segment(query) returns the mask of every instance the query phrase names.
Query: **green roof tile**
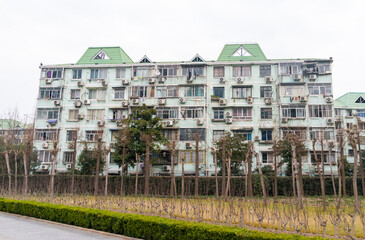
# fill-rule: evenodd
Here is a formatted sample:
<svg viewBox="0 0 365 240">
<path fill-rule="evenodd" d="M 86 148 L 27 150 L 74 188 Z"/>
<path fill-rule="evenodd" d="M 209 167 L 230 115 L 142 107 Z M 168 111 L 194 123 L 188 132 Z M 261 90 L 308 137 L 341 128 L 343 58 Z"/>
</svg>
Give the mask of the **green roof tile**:
<svg viewBox="0 0 365 240">
<path fill-rule="evenodd" d="M 132 59 L 126 54 L 122 48 L 118 47 L 89 47 L 80 59 L 76 64 L 96 64 L 94 63 L 101 64 L 122 64 L 123 62 L 128 63 L 133 63 Z M 100 50 L 103 50 L 105 53 L 109 58 L 110 59 L 93 59 L 94 57 Z"/>
<path fill-rule="evenodd" d="M 246 61 L 256 61 L 267 60 L 266 56 L 265 56 L 260 47 L 258 44 L 226 44 L 221 52 L 221 53 L 218 58 L 217 61 L 241 61 L 239 60 Z M 251 56 L 231 56 L 242 46 L 245 50 L 246 48 L 247 52 L 251 54 Z"/>
<path fill-rule="evenodd" d="M 355 102 L 360 96 L 364 98 L 365 100 L 365 92 L 349 92 L 338 98 L 334 101 L 334 107 L 343 108 L 365 108 L 365 103 L 355 103 Z"/>
</svg>

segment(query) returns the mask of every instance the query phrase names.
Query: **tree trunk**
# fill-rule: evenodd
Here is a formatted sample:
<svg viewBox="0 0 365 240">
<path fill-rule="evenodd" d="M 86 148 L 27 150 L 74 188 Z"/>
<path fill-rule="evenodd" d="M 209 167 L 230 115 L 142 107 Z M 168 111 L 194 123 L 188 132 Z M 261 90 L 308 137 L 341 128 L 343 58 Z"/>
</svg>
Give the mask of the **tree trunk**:
<svg viewBox="0 0 365 240">
<path fill-rule="evenodd" d="M 359 148 L 358 152 L 360 165 L 361 184 L 362 184 L 362 194 L 365 198 L 365 187 L 364 170 L 363 161 L 361 149 L 360 133 L 358 130 L 357 134 L 357 138 L 358 150 Z M 359 124 L 358 126 L 360 126 Z"/>
<path fill-rule="evenodd" d="M 295 176 L 296 176 L 297 192 L 298 199 L 298 203 L 299 209 L 302 209 L 303 207 L 302 192 L 300 183 L 299 172 L 299 168 L 297 160 L 296 146 L 295 145 L 293 141 L 292 146 L 292 164 L 294 167 L 294 172 L 291 173 Z"/>
<path fill-rule="evenodd" d="M 331 156 L 332 152 L 332 147 L 329 147 L 329 158 L 330 166 L 331 178 L 333 189 L 334 195 L 337 200 L 337 193 L 336 189 L 334 176 L 332 167 L 332 163 L 331 159 L 332 155 Z"/>
<path fill-rule="evenodd" d="M 324 175 L 325 171 L 324 166 L 324 145 L 323 141 L 325 140 L 321 139 L 321 168 L 322 176 L 322 180 L 323 184 L 322 182 L 323 188 L 320 190 L 322 190 L 322 194 L 323 210 L 325 211 L 326 208 L 325 203 L 325 179 Z M 323 136 L 322 137 L 323 139 Z"/>
<path fill-rule="evenodd" d="M 222 190 L 221 188 L 222 192 L 221 194 L 226 200 L 226 177 L 225 179 L 226 175 L 226 168 L 225 151 L 225 141 L 223 138 L 222 148 L 222 152 L 221 157 L 222 155 Z"/>
<path fill-rule="evenodd" d="M 8 190 L 10 194 L 12 191 L 12 186 L 11 171 L 10 166 L 9 155 L 8 151 L 5 151 L 4 154 L 5 154 L 5 158 L 6 164 L 8 175 Z"/>
<path fill-rule="evenodd" d="M 195 152 L 196 157 L 195 160 L 195 192 L 194 190 L 195 194 L 196 199 L 197 198 L 199 194 L 199 181 L 198 183 L 199 179 L 199 140 L 196 140 L 195 149 L 196 147 Z"/>
<path fill-rule="evenodd" d="M 340 138 L 340 148 L 341 166 L 342 164 L 341 173 L 342 187 L 343 197 L 346 197 L 346 182 L 345 165 L 344 151 L 343 142 L 343 132 L 341 129 Z M 342 189 L 339 189 L 339 193 L 340 191 Z"/>
<path fill-rule="evenodd" d="M 71 189 L 71 193 L 74 194 L 75 192 L 74 193 L 75 183 L 75 168 L 77 152 L 77 137 L 74 137 L 73 155 L 72 168 L 72 172 Z"/>
<path fill-rule="evenodd" d="M 321 171 L 321 167 L 320 167 L 318 158 L 315 146 L 315 140 L 316 142 L 315 138 L 312 143 L 314 156 L 315 160 L 315 162 L 317 170 L 320 180 L 321 185 L 322 201 L 323 210 L 324 212 L 326 207 L 325 202 L 325 192 L 324 181 L 324 177 L 322 175 Z"/>
<path fill-rule="evenodd" d="M 186 159 L 182 158 L 181 160 L 182 168 L 182 172 L 181 187 L 181 199 L 184 200 L 185 189 L 184 182 L 185 178 L 184 180 L 185 173 L 184 168 L 184 160 Z"/>
<path fill-rule="evenodd" d="M 277 177 L 277 157 L 278 156 L 274 155 L 274 197 L 277 198 L 278 196 L 278 192 Z"/>
<path fill-rule="evenodd" d="M 98 184 L 100 168 L 101 152 L 102 151 L 101 146 L 101 138 L 98 138 L 97 152 L 96 167 L 94 183 L 94 196 L 97 196 L 98 194 L 98 190 L 99 184 Z"/>
<path fill-rule="evenodd" d="M 14 178 L 15 176 L 14 183 L 14 191 L 16 195 L 17 193 L 17 189 L 18 183 L 17 185 L 18 178 L 17 180 L 18 174 L 18 165 L 17 158 L 18 152 L 16 151 L 14 151 Z"/>
<path fill-rule="evenodd" d="M 355 213 L 359 213 L 360 208 L 359 204 L 358 195 L 357 181 L 358 169 L 358 155 L 357 148 L 353 133 L 349 133 L 349 135 L 351 134 L 350 138 L 350 142 L 354 152 L 354 158 L 353 177 L 353 182 L 354 200 L 354 211 Z"/>
<path fill-rule="evenodd" d="M 171 178 L 170 191 L 170 195 L 174 197 L 175 198 L 177 194 L 176 185 L 175 175 L 174 168 L 175 152 L 175 141 L 172 142 L 171 160 Z"/>
<path fill-rule="evenodd" d="M 149 195 L 149 186 L 150 168 L 150 157 L 149 159 L 151 137 L 150 135 L 147 135 L 146 140 L 146 152 L 144 166 L 144 172 L 145 182 L 144 191 L 144 195 L 147 196 Z"/>
<path fill-rule="evenodd" d="M 295 199 L 297 195 L 296 194 L 296 188 L 295 184 L 296 186 L 295 175 L 294 165 L 293 158 L 291 163 L 292 173 L 292 184 L 293 192 L 293 196 Z"/>
<path fill-rule="evenodd" d="M 218 199 L 219 195 L 219 192 L 218 179 L 217 162 L 217 155 L 215 150 L 214 149 L 213 153 L 215 168 L 215 178 L 216 196 Z"/>
<path fill-rule="evenodd" d="M 249 150 L 250 152 L 248 156 L 250 157 L 247 159 L 248 163 L 248 169 L 247 169 L 248 171 L 247 176 L 248 180 L 246 181 L 248 181 L 247 185 L 248 183 L 247 189 L 248 187 L 248 197 L 253 197 L 252 184 L 252 148 L 251 144 L 253 143 L 250 143 L 249 146 L 250 149 Z"/>
<path fill-rule="evenodd" d="M 28 175 L 27 160 L 27 156 L 25 152 L 22 153 L 23 157 L 23 160 L 24 174 L 23 191 L 23 195 L 26 195 L 28 191 Z"/>
<path fill-rule="evenodd" d="M 231 197 L 231 183 L 230 185 L 231 181 L 231 158 L 232 157 L 228 156 L 227 169 L 228 174 L 227 183 L 226 192 L 225 196 L 227 197 L 227 196 Z"/>
<path fill-rule="evenodd" d="M 137 153 L 136 154 L 136 173 L 135 188 L 135 198 L 137 198 L 138 192 L 138 177 L 139 173 L 138 175 L 139 167 L 139 157 Z"/>
<path fill-rule="evenodd" d="M 121 196 L 124 196 L 125 192 L 124 194 L 124 169 L 126 153 L 126 148 L 125 139 L 123 142 L 122 162 L 121 167 L 121 179 L 120 192 Z M 127 165 L 126 168 L 128 168 Z"/>
<path fill-rule="evenodd" d="M 108 182 L 109 168 L 109 164 L 108 157 L 110 150 L 111 149 L 109 149 L 105 151 L 105 155 L 104 160 L 106 165 L 105 168 L 106 173 L 105 180 L 105 185 L 104 194 L 105 198 L 107 198 L 108 190 Z"/>
<path fill-rule="evenodd" d="M 51 199 L 54 195 L 54 185 L 55 171 L 56 155 L 56 154 L 53 150 L 52 153 L 52 166 L 50 180 L 49 192 Z"/>
<path fill-rule="evenodd" d="M 263 196 L 263 200 L 264 206 L 267 206 L 267 200 L 265 184 L 260 162 L 258 153 L 254 151 L 255 157 L 256 158 L 256 162 L 259 172 L 260 177 L 261 185 Z"/>
</svg>

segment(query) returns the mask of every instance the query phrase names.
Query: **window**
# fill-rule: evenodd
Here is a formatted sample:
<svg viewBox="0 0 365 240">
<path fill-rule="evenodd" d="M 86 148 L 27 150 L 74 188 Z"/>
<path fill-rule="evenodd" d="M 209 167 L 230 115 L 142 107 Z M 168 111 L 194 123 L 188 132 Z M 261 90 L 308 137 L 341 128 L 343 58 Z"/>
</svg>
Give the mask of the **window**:
<svg viewBox="0 0 365 240">
<path fill-rule="evenodd" d="M 233 108 L 233 119 L 237 119 L 250 120 L 252 119 L 252 108 L 236 107 L 237 108 Z"/>
<path fill-rule="evenodd" d="M 325 152 L 323 152 L 323 159 L 324 163 L 329 163 L 329 152 L 327 151 Z M 313 151 L 310 152 L 311 158 L 311 162 L 314 163 L 315 163 L 315 156 Z M 322 156 L 321 152 L 317 152 L 317 158 L 320 163 L 321 161 L 321 154 Z M 335 155 L 332 151 L 331 156 L 331 162 L 335 162 Z"/>
<path fill-rule="evenodd" d="M 180 128 L 180 141 L 194 141 L 198 140 L 201 141 L 205 141 L 205 129 L 203 128 Z"/>
<path fill-rule="evenodd" d="M 326 74 L 331 73 L 331 65 L 329 64 L 319 64 L 318 66 L 318 70 L 319 74 Z"/>
<path fill-rule="evenodd" d="M 122 133 L 118 130 L 110 130 L 111 136 L 111 142 L 115 143 L 116 141 L 117 143 L 118 135 Z"/>
<path fill-rule="evenodd" d="M 171 163 L 172 155 L 171 151 L 167 150 L 163 150 L 159 152 L 152 152 L 150 155 L 150 161 L 155 165 L 170 165 Z M 175 152 L 174 160 L 173 160 L 176 165 L 178 162 L 178 152 Z"/>
<path fill-rule="evenodd" d="M 237 87 L 237 86 L 232 88 L 232 98 L 243 98 L 252 97 L 252 88 L 250 87 Z"/>
<path fill-rule="evenodd" d="M 265 164 L 273 163 L 273 154 L 270 152 L 262 152 L 262 163 Z"/>
<path fill-rule="evenodd" d="M 106 90 L 104 89 L 89 89 L 89 99 L 104 100 L 106 99 Z"/>
<path fill-rule="evenodd" d="M 195 163 L 196 159 L 196 151 L 194 150 L 186 150 L 184 151 L 179 151 L 179 159 L 184 159 L 184 163 Z M 199 151 L 198 155 L 199 163 L 204 163 L 205 159 L 205 151 Z"/>
<path fill-rule="evenodd" d="M 155 96 L 155 88 L 152 86 L 133 86 L 132 88 L 131 97 L 138 97 L 142 98 L 143 97 L 147 97 L 147 98 L 151 97 L 151 98 Z"/>
<path fill-rule="evenodd" d="M 168 139 L 170 141 L 178 141 L 178 136 L 179 138 L 178 131 L 177 129 L 163 129 L 162 134 L 163 132 L 164 137 Z"/>
<path fill-rule="evenodd" d="M 342 110 L 340 109 L 335 109 L 335 116 L 340 116 L 338 117 L 342 116 Z"/>
<path fill-rule="evenodd" d="M 264 77 L 271 76 L 271 65 L 260 65 L 260 77 Z"/>
<path fill-rule="evenodd" d="M 56 79 L 61 79 L 62 77 L 62 75 L 63 69 L 59 68 L 51 68 L 47 69 L 42 69 L 41 77 L 43 78 Z"/>
<path fill-rule="evenodd" d="M 178 117 L 178 107 L 165 107 L 163 108 L 156 108 L 157 112 L 157 117 L 158 117 L 162 119 L 177 119 Z"/>
<path fill-rule="evenodd" d="M 183 96 L 188 97 L 204 97 L 205 95 L 205 91 L 204 86 L 190 86 L 186 87 L 183 87 Z"/>
<path fill-rule="evenodd" d="M 37 111 L 37 119 L 44 119 L 48 120 L 53 119 L 58 119 L 59 111 L 59 109 L 57 108 L 38 108 Z"/>
<path fill-rule="evenodd" d="M 213 111 L 213 118 L 216 120 L 224 120 L 225 116 L 224 115 L 224 109 L 222 108 L 214 108 Z"/>
<path fill-rule="evenodd" d="M 69 109 L 69 113 L 68 120 L 69 120 L 73 121 L 78 120 L 79 109 Z"/>
<path fill-rule="evenodd" d="M 305 95 L 305 90 L 304 85 L 299 85 L 301 86 L 295 85 L 283 85 L 285 86 L 281 86 L 280 91 L 281 89 L 281 96 L 293 96 L 297 97 L 298 96 Z"/>
<path fill-rule="evenodd" d="M 301 140 L 305 140 L 307 139 L 306 134 L 306 129 L 304 128 L 283 128 L 283 137 L 286 138 L 288 134 L 293 135 L 300 139 Z"/>
<path fill-rule="evenodd" d="M 360 117 L 365 117 L 365 111 L 363 108 L 362 110 L 360 109 L 358 110 L 357 111 L 357 116 Z"/>
<path fill-rule="evenodd" d="M 71 89 L 71 95 L 70 99 L 75 100 L 81 99 L 80 98 L 80 89 Z"/>
<path fill-rule="evenodd" d="M 104 59 L 110 59 L 106 53 L 102 50 L 100 50 L 93 58 L 93 60 Z"/>
<path fill-rule="evenodd" d="M 248 141 L 252 140 L 252 130 L 247 130 L 244 129 L 240 130 L 235 130 L 231 131 L 234 133 L 232 134 L 238 135 L 236 134 L 242 135 L 244 140 L 248 140 Z"/>
<path fill-rule="evenodd" d="M 272 129 L 262 129 L 261 132 L 261 141 L 272 141 Z"/>
<path fill-rule="evenodd" d="M 116 71 L 116 77 L 117 79 L 124 78 L 125 78 L 126 70 L 126 68 L 117 68 Z"/>
<path fill-rule="evenodd" d="M 90 79 L 106 79 L 107 77 L 107 69 L 91 69 L 91 72 Z"/>
<path fill-rule="evenodd" d="M 82 77 L 82 69 L 73 69 L 72 72 L 72 79 L 76 80 L 80 80 Z"/>
<path fill-rule="evenodd" d="M 361 96 L 360 97 L 359 96 L 355 102 L 356 103 L 365 103 L 365 99 Z"/>
<path fill-rule="evenodd" d="M 73 140 L 77 139 L 77 130 L 67 130 L 66 133 L 66 141 L 75 141 Z"/>
<path fill-rule="evenodd" d="M 63 160 L 65 164 L 69 164 L 73 163 L 74 156 L 74 152 L 64 152 L 64 156 Z"/>
<path fill-rule="evenodd" d="M 336 121 L 335 124 L 335 129 L 341 129 L 342 127 L 342 122 L 340 121 Z"/>
<path fill-rule="evenodd" d="M 348 156 L 350 157 L 354 157 L 354 153 L 353 149 L 349 149 L 348 152 Z"/>
<path fill-rule="evenodd" d="M 166 66 L 159 68 L 160 74 L 162 76 L 176 76 L 177 74 L 178 67 L 176 66 Z"/>
<path fill-rule="evenodd" d="M 43 163 L 47 163 L 51 162 L 51 155 L 52 155 L 50 151 L 40 150 L 38 152 L 38 162 Z"/>
<path fill-rule="evenodd" d="M 133 68 L 133 76 L 136 77 L 154 77 L 152 76 L 156 75 L 156 71 L 155 68 L 151 67 L 135 67 L 137 68 Z"/>
<path fill-rule="evenodd" d="M 261 108 L 261 119 L 272 119 L 272 108 Z"/>
<path fill-rule="evenodd" d="M 125 99 L 125 88 L 114 88 L 114 99 L 117 100 L 121 100 Z"/>
<path fill-rule="evenodd" d="M 332 117 L 332 106 L 330 105 L 309 105 L 309 117 L 317 118 Z"/>
<path fill-rule="evenodd" d="M 86 141 L 91 142 L 97 141 L 97 138 L 102 138 L 103 133 L 102 131 L 92 130 L 88 130 L 85 132 L 86 137 Z"/>
<path fill-rule="evenodd" d="M 57 130 L 55 129 L 35 129 L 35 140 L 48 141 L 52 140 L 56 140 L 57 136 Z"/>
<path fill-rule="evenodd" d="M 270 86 L 261 86 L 260 89 L 260 97 L 263 98 L 271 98 L 272 96 L 272 87 Z"/>
<path fill-rule="evenodd" d="M 223 77 L 225 76 L 224 71 L 224 67 L 214 67 L 214 72 L 213 76 L 216 78 L 219 77 Z"/>
<path fill-rule="evenodd" d="M 311 140 L 315 140 L 313 139 L 320 140 L 334 140 L 334 129 L 332 128 L 310 128 L 310 134 Z"/>
<path fill-rule="evenodd" d="M 279 64 L 280 74 L 283 75 L 287 75 L 302 74 L 302 64 L 300 63 L 281 63 Z"/>
<path fill-rule="evenodd" d="M 220 98 L 224 98 L 224 87 L 213 87 L 213 95 L 218 97 Z"/>
<path fill-rule="evenodd" d="M 40 88 L 39 97 L 39 99 L 61 99 L 61 88 Z"/>
<path fill-rule="evenodd" d="M 353 123 L 346 123 L 346 128 L 349 130 L 353 129 Z"/>
<path fill-rule="evenodd" d="M 111 110 L 113 111 L 113 116 L 112 120 L 116 121 L 117 120 L 122 120 L 123 118 L 123 110 L 119 109 L 115 109 Z"/>
<path fill-rule="evenodd" d="M 191 75 L 196 76 L 203 76 L 204 74 L 204 67 L 200 66 L 183 66 L 182 69 L 182 75 L 185 76 Z"/>
<path fill-rule="evenodd" d="M 182 118 L 186 119 L 190 119 L 203 118 L 204 116 L 204 112 L 203 107 L 183 107 L 182 106 L 181 111 Z"/>
<path fill-rule="evenodd" d="M 234 66 L 233 69 L 233 77 L 251 77 L 251 66 Z"/>
<path fill-rule="evenodd" d="M 305 106 L 299 105 L 290 105 L 288 106 L 282 106 L 282 117 L 285 118 L 305 118 Z"/>
<path fill-rule="evenodd" d="M 213 141 L 219 141 L 221 137 L 225 136 L 224 135 L 224 130 L 213 130 Z"/>
<path fill-rule="evenodd" d="M 87 112 L 87 120 L 104 120 L 105 112 L 105 110 L 103 109 L 88 109 Z"/>
<path fill-rule="evenodd" d="M 332 90 L 331 83 L 308 83 L 308 90 L 310 95 L 330 95 L 332 94 Z"/>
<path fill-rule="evenodd" d="M 178 86 L 162 86 L 160 87 L 156 87 L 156 94 L 158 98 L 173 97 L 178 97 Z"/>
</svg>

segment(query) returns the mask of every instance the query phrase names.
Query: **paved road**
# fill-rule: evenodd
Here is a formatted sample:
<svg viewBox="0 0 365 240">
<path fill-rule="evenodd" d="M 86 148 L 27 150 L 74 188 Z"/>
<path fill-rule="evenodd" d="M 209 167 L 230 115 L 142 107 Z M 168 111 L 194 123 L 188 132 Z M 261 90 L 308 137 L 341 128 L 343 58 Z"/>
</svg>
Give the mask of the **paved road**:
<svg viewBox="0 0 365 240">
<path fill-rule="evenodd" d="M 121 237 L 114 235 L 110 234 L 106 234 L 99 232 L 66 225 L 39 220 L 0 212 L 0 240 L 38 240 L 40 239 L 49 240 L 97 240 L 101 239 L 106 240 L 110 240 L 133 239 L 131 238 Z"/>
</svg>

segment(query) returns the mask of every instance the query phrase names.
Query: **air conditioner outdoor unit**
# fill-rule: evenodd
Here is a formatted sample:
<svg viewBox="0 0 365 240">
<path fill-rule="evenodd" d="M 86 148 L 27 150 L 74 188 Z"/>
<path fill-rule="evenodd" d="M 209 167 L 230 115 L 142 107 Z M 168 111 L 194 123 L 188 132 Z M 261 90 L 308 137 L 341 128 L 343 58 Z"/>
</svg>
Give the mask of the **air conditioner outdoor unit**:
<svg viewBox="0 0 365 240">
<path fill-rule="evenodd" d="M 105 87 L 108 86 L 108 84 L 106 80 L 103 80 L 101 81 L 102 85 L 103 86 Z"/>
<path fill-rule="evenodd" d="M 45 79 L 45 83 L 48 84 L 52 84 L 52 79 Z"/>
<path fill-rule="evenodd" d="M 233 120 L 232 118 L 227 118 L 229 117 L 225 118 L 225 122 L 228 124 L 230 124 L 234 121 Z"/>
<path fill-rule="evenodd" d="M 264 100 L 266 105 L 271 105 L 272 103 L 272 99 L 270 98 L 265 98 Z"/>
<path fill-rule="evenodd" d="M 288 122 L 288 118 L 282 118 L 281 121 L 282 119 L 282 123 L 287 123 Z"/>
<path fill-rule="evenodd" d="M 224 83 L 225 81 L 225 77 L 224 79 L 223 77 L 219 79 L 220 83 Z"/>
<path fill-rule="evenodd" d="M 307 100 L 308 100 L 306 96 L 300 96 L 300 102 L 307 102 Z"/>
<path fill-rule="evenodd" d="M 329 96 L 326 97 L 326 102 L 328 103 L 332 103 L 333 101 L 333 97 Z"/>
<path fill-rule="evenodd" d="M 197 119 L 197 125 L 203 125 L 204 124 L 204 120 L 202 119 Z"/>
<path fill-rule="evenodd" d="M 232 113 L 230 112 L 226 112 L 226 117 L 228 118 L 232 118 Z"/>
<path fill-rule="evenodd" d="M 90 99 L 86 99 L 85 101 L 84 99 L 84 104 L 86 105 L 90 105 L 91 104 L 91 100 Z"/>
<path fill-rule="evenodd" d="M 191 77 L 187 76 L 187 78 L 186 78 L 188 83 L 189 83 L 193 82 L 194 78 L 195 77 L 189 76 Z"/>
<path fill-rule="evenodd" d="M 155 79 L 151 78 L 150 77 L 149 82 L 150 84 L 154 84 L 155 83 Z"/>
<path fill-rule="evenodd" d="M 121 103 L 121 104 L 123 107 L 127 107 L 128 105 L 128 101 L 127 100 L 123 100 Z"/>
<path fill-rule="evenodd" d="M 80 108 L 82 106 L 82 102 L 79 100 L 74 102 L 75 107 Z"/>
<path fill-rule="evenodd" d="M 252 104 L 253 102 L 253 98 L 251 97 L 247 97 L 247 103 Z"/>
<path fill-rule="evenodd" d="M 79 113 L 78 115 L 77 113 L 77 118 L 80 120 L 84 119 L 84 115 Z"/>
<path fill-rule="evenodd" d="M 180 103 L 186 103 L 186 98 L 184 97 L 182 97 L 179 99 Z"/>
<path fill-rule="evenodd" d="M 294 80 L 299 81 L 302 77 L 302 75 L 300 74 L 294 74 L 293 77 Z"/>
<path fill-rule="evenodd" d="M 81 81 L 78 81 L 77 84 L 78 87 L 83 87 L 84 85 L 85 84 Z"/>
<path fill-rule="evenodd" d="M 67 144 L 67 146 L 69 149 L 73 149 L 74 148 L 74 144 L 75 143 L 71 142 Z"/>
<path fill-rule="evenodd" d="M 172 127 L 173 125 L 173 121 L 172 120 L 168 120 L 167 122 L 166 120 L 166 126 L 168 127 Z"/>
<path fill-rule="evenodd" d="M 122 82 L 123 85 L 129 85 L 129 81 L 127 79 L 123 79 Z"/>
<path fill-rule="evenodd" d="M 163 171 L 170 171 L 171 170 L 171 166 L 167 165 L 164 165 L 163 167 Z"/>
<path fill-rule="evenodd" d="M 158 99 L 158 102 L 157 100 L 158 105 L 165 105 L 166 103 L 166 99 Z"/>
<path fill-rule="evenodd" d="M 61 103 L 60 100 L 55 100 L 54 103 L 55 106 L 60 106 Z"/>
<path fill-rule="evenodd" d="M 255 136 L 254 140 L 256 141 L 260 141 L 260 137 L 259 136 Z"/>
<path fill-rule="evenodd" d="M 48 142 L 43 142 L 42 145 L 43 148 L 46 149 L 50 146 L 49 145 Z"/>
<path fill-rule="evenodd" d="M 273 78 L 271 76 L 267 76 L 265 77 L 266 83 L 272 83 L 273 82 Z"/>
<path fill-rule="evenodd" d="M 243 79 L 241 78 L 237 78 L 237 83 L 243 83 Z"/>
<path fill-rule="evenodd" d="M 159 83 L 163 83 L 168 79 L 165 77 L 161 77 L 163 78 L 159 78 Z"/>
<path fill-rule="evenodd" d="M 317 75 L 315 74 L 310 74 L 309 77 L 309 79 L 313 81 L 317 79 Z"/>
<path fill-rule="evenodd" d="M 134 105 L 138 105 L 139 103 L 139 99 L 137 98 L 133 99 L 132 101 Z"/>
<path fill-rule="evenodd" d="M 219 99 L 219 104 L 222 105 L 226 105 L 227 104 L 227 100 L 225 99 Z"/>
<path fill-rule="evenodd" d="M 105 125 L 105 121 L 99 120 L 97 123 L 98 127 L 101 127 Z"/>
<path fill-rule="evenodd" d="M 192 144 L 190 143 L 186 143 L 186 149 L 191 149 L 192 148 Z"/>
<path fill-rule="evenodd" d="M 331 125 L 335 122 L 334 121 L 332 118 L 328 118 L 327 120 L 327 124 L 330 125 Z"/>
<path fill-rule="evenodd" d="M 41 164 L 41 169 L 45 171 L 49 169 L 49 165 L 47 164 Z"/>
<path fill-rule="evenodd" d="M 66 164 L 66 169 L 70 170 L 71 168 L 72 170 L 72 164 Z"/>
</svg>

